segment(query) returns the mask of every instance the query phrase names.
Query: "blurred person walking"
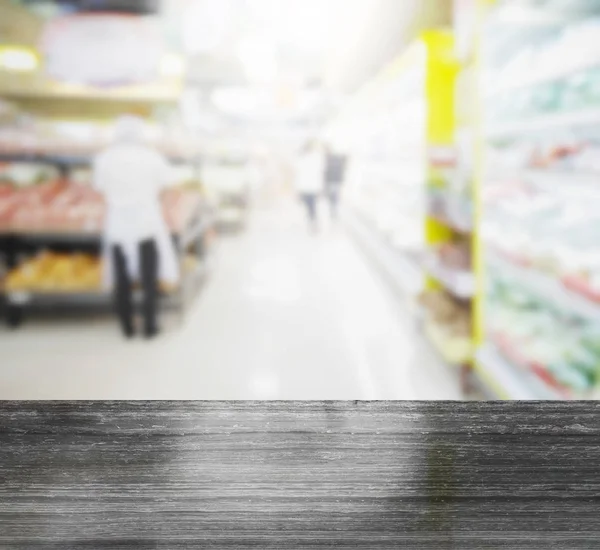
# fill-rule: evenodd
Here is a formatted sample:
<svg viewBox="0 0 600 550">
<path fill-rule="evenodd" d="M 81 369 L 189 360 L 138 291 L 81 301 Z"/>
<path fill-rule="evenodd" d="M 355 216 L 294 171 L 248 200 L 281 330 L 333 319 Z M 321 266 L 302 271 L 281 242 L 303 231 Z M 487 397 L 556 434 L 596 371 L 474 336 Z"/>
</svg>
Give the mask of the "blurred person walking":
<svg viewBox="0 0 600 550">
<path fill-rule="evenodd" d="M 105 260 L 104 282 L 114 289 L 115 305 L 123 333 L 129 339 L 135 334 L 134 319 L 133 284 L 138 281 L 143 293 L 142 310 L 145 336 L 150 339 L 158 334 L 159 328 L 157 320 L 158 308 L 159 280 L 169 284 L 176 284 L 179 280 L 179 267 L 175 250 L 162 210 L 160 198 L 162 189 L 169 183 L 170 165 L 160 153 L 144 143 L 144 121 L 134 116 L 124 116 L 117 120 L 114 143 L 96 157 L 93 164 L 93 179 L 95 187 L 105 196 L 106 212 L 103 243 Z"/>
<path fill-rule="evenodd" d="M 332 219 L 337 219 L 341 188 L 343 184 L 345 177 L 347 165 L 347 157 L 343 155 L 335 153 L 331 146 L 326 146 L 326 153 L 325 182 L 325 194 L 329 203 L 330 211 Z"/>
<path fill-rule="evenodd" d="M 324 182 L 323 182 L 325 163 L 324 155 L 321 147 L 317 141 L 310 141 L 303 150 L 299 159 L 295 181 L 297 191 L 302 201 L 305 205 L 310 226 L 313 231 L 317 229 L 317 210 L 318 198 L 323 192 Z"/>
</svg>

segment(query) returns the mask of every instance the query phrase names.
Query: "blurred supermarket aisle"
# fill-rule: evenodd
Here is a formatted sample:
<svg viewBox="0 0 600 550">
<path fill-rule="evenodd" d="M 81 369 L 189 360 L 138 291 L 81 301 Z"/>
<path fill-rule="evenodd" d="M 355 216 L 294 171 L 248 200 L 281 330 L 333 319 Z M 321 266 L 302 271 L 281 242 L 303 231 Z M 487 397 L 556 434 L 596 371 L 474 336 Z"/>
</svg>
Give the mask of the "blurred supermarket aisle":
<svg viewBox="0 0 600 550">
<path fill-rule="evenodd" d="M 1 334 L 5 368 L 0 373 L 0 399 L 422 399 L 459 399 L 458 377 L 438 361 L 415 330 L 414 321 L 396 303 L 341 227 L 323 227 L 318 236 L 307 233 L 299 206 L 288 199 L 283 203 L 257 208 L 246 232 L 221 240 L 215 270 L 181 329 L 173 327 L 155 342 L 121 340 L 115 320 L 102 318 L 90 323 L 29 321 L 19 332 Z"/>
</svg>

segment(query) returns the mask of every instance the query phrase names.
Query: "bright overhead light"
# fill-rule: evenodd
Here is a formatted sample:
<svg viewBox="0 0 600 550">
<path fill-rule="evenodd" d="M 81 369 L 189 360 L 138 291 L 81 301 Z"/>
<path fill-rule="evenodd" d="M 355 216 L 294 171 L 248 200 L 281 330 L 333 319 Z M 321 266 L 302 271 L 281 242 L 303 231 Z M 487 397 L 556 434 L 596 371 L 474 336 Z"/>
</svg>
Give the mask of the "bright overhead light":
<svg viewBox="0 0 600 550">
<path fill-rule="evenodd" d="M 0 69 L 16 72 L 28 72 L 35 71 L 38 67 L 38 59 L 36 54 L 32 51 L 26 48 L 10 47 L 0 48 Z"/>
<path fill-rule="evenodd" d="M 276 79 L 278 72 L 278 66 L 275 48 L 266 42 L 259 39 L 246 39 L 241 42 L 238 49 L 238 55 L 243 65 L 247 78 L 253 83 L 268 83 L 272 82 Z"/>
<path fill-rule="evenodd" d="M 340 16 L 345 8 L 345 0 L 252 0 L 251 5 L 258 23 L 264 30 L 265 35 L 278 42 L 290 46 L 299 51 L 310 53 L 320 51 L 326 46 L 332 31 L 339 22 Z"/>
<path fill-rule="evenodd" d="M 222 43 L 226 34 L 232 15 L 232 7 L 231 0 L 191 0 L 186 8 L 182 22 L 182 34 L 185 47 L 190 54 L 210 52 L 218 48 Z"/>
</svg>

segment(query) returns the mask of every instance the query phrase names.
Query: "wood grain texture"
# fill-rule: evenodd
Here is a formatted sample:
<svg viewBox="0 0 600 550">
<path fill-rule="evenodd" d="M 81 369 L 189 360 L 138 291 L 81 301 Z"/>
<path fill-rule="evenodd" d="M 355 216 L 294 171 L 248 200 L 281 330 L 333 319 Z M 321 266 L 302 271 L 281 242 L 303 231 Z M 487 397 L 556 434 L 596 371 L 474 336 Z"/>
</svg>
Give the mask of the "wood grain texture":
<svg viewBox="0 0 600 550">
<path fill-rule="evenodd" d="M 181 548 L 231 548 L 516 549 L 600 549 L 600 404 L 580 403 L 237 402 L 0 402 L 0 549 Z"/>
</svg>

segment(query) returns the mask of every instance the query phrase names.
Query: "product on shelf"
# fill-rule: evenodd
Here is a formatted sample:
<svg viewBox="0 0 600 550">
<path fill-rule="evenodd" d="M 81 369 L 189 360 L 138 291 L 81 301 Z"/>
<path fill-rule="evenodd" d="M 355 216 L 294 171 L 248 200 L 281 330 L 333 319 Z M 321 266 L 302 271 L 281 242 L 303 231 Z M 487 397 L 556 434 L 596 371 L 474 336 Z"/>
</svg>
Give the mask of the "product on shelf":
<svg viewBox="0 0 600 550">
<path fill-rule="evenodd" d="M 471 254 L 469 242 L 464 240 L 454 240 L 439 245 L 437 249 L 437 257 L 441 263 L 442 266 L 453 271 L 470 271 L 471 267 Z"/>
<path fill-rule="evenodd" d="M 97 257 L 83 254 L 59 254 L 48 252 L 44 252 L 35 257 L 25 261 L 7 275 L 5 285 L 6 291 L 11 292 L 23 291 L 30 292 L 88 292 L 101 290 L 102 276 L 101 262 Z"/>
<path fill-rule="evenodd" d="M 473 273 L 471 270 L 471 261 L 469 244 L 466 240 L 460 239 L 446 242 L 437 246 L 433 253 L 426 256 L 425 266 L 429 275 L 443 285 L 446 290 L 454 296 L 463 300 L 471 299 L 474 295 L 475 289 L 475 281 Z"/>
<path fill-rule="evenodd" d="M 597 321 L 582 318 L 556 307 L 551 297 L 544 298 L 514 280 L 505 280 L 500 272 L 496 271 L 489 278 L 486 312 L 487 338 L 513 363 L 532 372 L 546 383 L 567 396 L 583 396 L 600 382 L 600 326 Z"/>
<path fill-rule="evenodd" d="M 9 272 L 6 276 L 4 284 L 4 290 L 11 293 L 22 292 L 47 293 L 77 293 L 102 292 L 103 261 L 101 257 L 86 254 L 74 253 L 57 253 L 45 251 L 20 263 L 20 265 Z M 188 254 L 183 259 L 182 270 L 185 275 L 196 272 L 200 265 L 200 260 L 195 256 Z M 160 281 L 160 290 L 165 293 L 174 292 L 179 286 Z"/>
<path fill-rule="evenodd" d="M 566 125 L 551 131 L 515 136 L 499 141 L 494 141 L 487 150 L 488 170 L 491 174 L 503 174 L 514 177 L 526 177 L 525 171 L 531 171 L 531 175 L 543 176 L 557 174 L 565 179 L 571 175 L 580 176 L 592 176 L 600 174 L 600 163 L 598 156 L 600 149 L 600 129 L 597 123 L 592 121 L 587 124 L 582 124 L 574 126 Z"/>
<path fill-rule="evenodd" d="M 597 244 L 600 237 L 600 194 L 593 184 L 574 187 L 565 176 L 564 181 L 551 185 L 513 187 L 513 192 L 499 193 L 491 186 L 485 202 L 484 241 L 491 257 L 500 256 L 507 262 L 550 277 L 566 287 L 594 301 L 600 301 L 600 259 L 597 253 Z M 495 187 L 502 188 L 502 181 Z"/>
<path fill-rule="evenodd" d="M 471 333 L 471 319 L 470 308 L 466 305 L 456 300 L 443 291 L 424 291 L 419 298 L 419 302 L 425 309 L 429 318 L 435 323 L 444 327 L 449 336 L 460 338 L 469 338 Z"/>
<path fill-rule="evenodd" d="M 470 232 L 472 227 L 472 200 L 468 191 L 458 194 L 443 188 L 430 188 L 428 191 L 429 215 L 456 231 L 464 233 Z"/>
<path fill-rule="evenodd" d="M 89 185 L 75 183 L 61 178 L 36 185 L 32 185 L 22 188 L 12 188 L 2 187 L 0 193 L 0 230 L 19 232 L 65 232 L 100 233 L 104 217 L 104 206 L 102 196 Z M 163 194 L 163 208 L 166 220 L 171 231 L 178 233 L 183 230 L 197 211 L 201 202 L 201 195 L 195 190 L 176 187 L 167 189 Z"/>
<path fill-rule="evenodd" d="M 584 21 L 572 23 L 564 27 L 560 33 L 554 33 L 554 40 L 544 39 L 528 46 L 524 45 L 519 53 L 507 62 L 504 67 L 495 67 L 489 71 L 488 78 L 494 85 L 488 87 L 494 94 L 489 102 L 489 115 L 493 124 L 502 124 L 508 121 L 521 121 L 534 118 L 538 119 L 557 114 L 597 110 L 600 106 L 600 50 L 593 36 L 600 32 L 600 18 L 592 18 Z"/>
<path fill-rule="evenodd" d="M 446 361 L 453 364 L 467 364 L 472 358 L 473 348 L 471 338 L 471 314 L 469 306 L 456 300 L 443 291 L 424 291 L 419 298 L 419 302 L 425 311 L 425 331 L 433 344 Z"/>
<path fill-rule="evenodd" d="M 41 119 L 30 119 L 24 123 L 7 125 L 0 128 L 0 156 L 15 156 L 68 157 L 73 158 L 91 156 L 112 143 L 112 124 L 95 123 L 90 121 L 57 121 Z M 148 142 L 167 156 L 174 158 L 190 159 L 194 157 L 197 151 L 196 144 L 182 128 L 159 128 L 148 123 Z"/>
</svg>

